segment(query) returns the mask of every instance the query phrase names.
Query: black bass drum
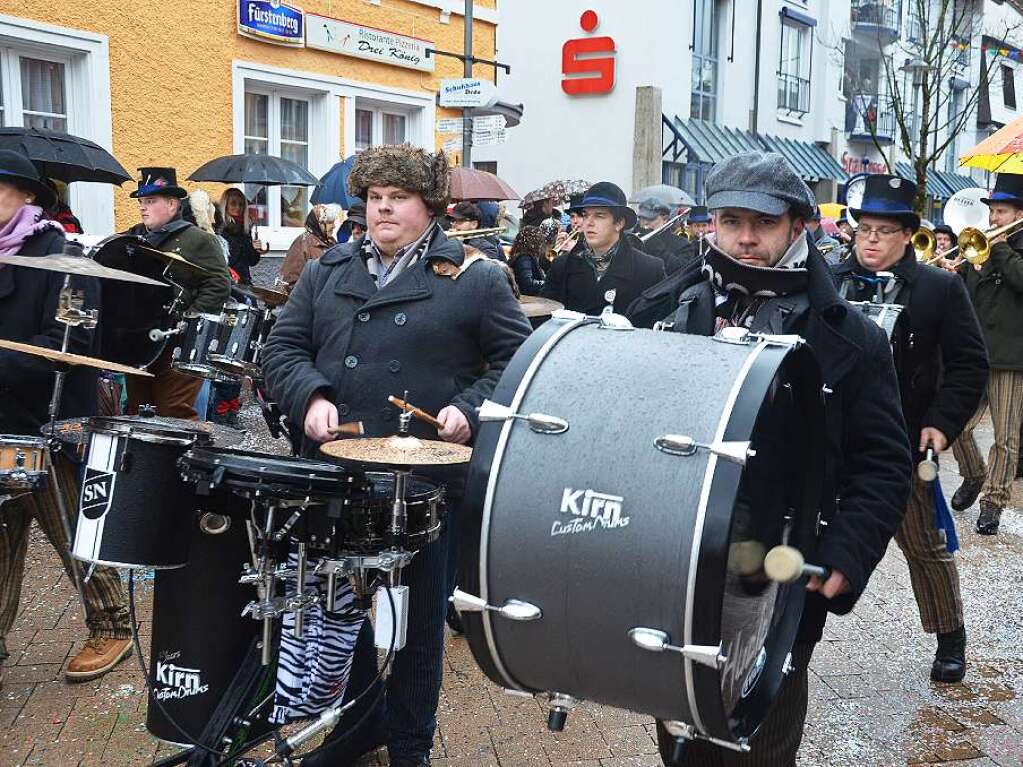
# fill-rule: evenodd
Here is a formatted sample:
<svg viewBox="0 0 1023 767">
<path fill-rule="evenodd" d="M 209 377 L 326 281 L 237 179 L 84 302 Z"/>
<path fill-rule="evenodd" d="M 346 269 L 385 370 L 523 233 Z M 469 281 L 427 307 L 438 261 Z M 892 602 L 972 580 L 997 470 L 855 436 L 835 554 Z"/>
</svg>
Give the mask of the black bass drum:
<svg viewBox="0 0 1023 767">
<path fill-rule="evenodd" d="M 552 693 L 555 713 L 567 711 L 574 699 L 586 699 L 686 724 L 692 735 L 740 749 L 761 723 L 780 686 L 804 602 L 804 582 L 782 585 L 769 581 L 761 568 L 766 551 L 783 542 L 810 553 L 814 545 L 824 451 L 822 383 L 814 355 L 798 337 L 716 339 L 654 331 L 615 328 L 596 319 L 562 315 L 536 330 L 515 355 L 481 413 L 481 425 L 470 468 L 465 508 L 480 508 L 478 561 L 462 561 L 464 598 L 459 601 L 472 654 L 492 681 L 511 690 Z"/>
</svg>

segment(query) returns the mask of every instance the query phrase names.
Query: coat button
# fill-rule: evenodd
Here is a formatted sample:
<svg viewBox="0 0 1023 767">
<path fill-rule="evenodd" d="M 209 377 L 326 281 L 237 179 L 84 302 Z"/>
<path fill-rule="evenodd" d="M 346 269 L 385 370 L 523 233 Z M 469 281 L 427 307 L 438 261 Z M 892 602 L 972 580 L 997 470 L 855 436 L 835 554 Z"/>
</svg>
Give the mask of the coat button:
<svg viewBox="0 0 1023 767">
<path fill-rule="evenodd" d="M 399 326 L 405 325 L 407 321 L 407 316 L 403 313 L 400 312 L 395 315 L 394 320 L 395 324 Z"/>
<path fill-rule="evenodd" d="M 370 318 L 369 312 L 365 311 L 358 313 L 357 317 L 360 322 L 368 322 Z"/>
<path fill-rule="evenodd" d="M 388 365 L 389 369 L 392 373 L 398 373 L 401 369 L 401 365 L 400 361 L 396 360 L 391 360 Z"/>
<path fill-rule="evenodd" d="M 355 368 L 358 364 L 358 359 L 355 355 L 346 356 L 344 363 L 347 368 Z"/>
<path fill-rule="evenodd" d="M 337 406 L 338 414 L 343 417 L 350 414 L 351 410 L 350 406 L 344 403 L 342 403 Z"/>
</svg>

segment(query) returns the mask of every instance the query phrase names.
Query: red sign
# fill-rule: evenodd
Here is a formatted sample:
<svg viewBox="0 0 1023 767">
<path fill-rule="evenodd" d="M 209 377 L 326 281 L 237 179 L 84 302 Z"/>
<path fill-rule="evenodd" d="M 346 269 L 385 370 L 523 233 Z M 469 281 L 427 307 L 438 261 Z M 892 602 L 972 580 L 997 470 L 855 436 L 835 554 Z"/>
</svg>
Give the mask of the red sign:
<svg viewBox="0 0 1023 767">
<path fill-rule="evenodd" d="M 878 162 L 868 161 L 865 165 L 862 158 L 852 156 L 847 152 L 843 152 L 841 162 L 844 170 L 850 175 L 855 175 L 860 173 L 887 174 L 888 172 L 887 166 L 882 162 Z"/>
<path fill-rule="evenodd" d="M 564 77 L 561 83 L 563 91 L 569 95 L 591 95 L 608 93 L 613 89 L 615 76 L 615 44 L 613 38 L 606 36 L 579 38 L 566 41 L 562 51 L 562 70 Z M 589 34 L 596 29 L 599 20 L 597 14 L 591 10 L 587 10 L 580 16 L 580 27 Z"/>
</svg>

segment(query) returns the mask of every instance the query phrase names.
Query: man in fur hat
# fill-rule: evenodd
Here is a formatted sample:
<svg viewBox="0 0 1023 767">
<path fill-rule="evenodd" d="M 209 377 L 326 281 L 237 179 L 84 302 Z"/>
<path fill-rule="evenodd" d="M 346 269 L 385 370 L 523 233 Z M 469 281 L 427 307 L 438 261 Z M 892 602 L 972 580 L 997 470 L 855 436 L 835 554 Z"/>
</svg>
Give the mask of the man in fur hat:
<svg viewBox="0 0 1023 767">
<path fill-rule="evenodd" d="M 470 444 L 478 429 L 477 407 L 491 394 L 501 373 L 531 330 L 498 262 L 486 258 L 468 259 L 461 244 L 446 237 L 437 220 L 445 214 L 448 194 L 447 158 L 407 145 L 377 147 L 361 151 L 349 177 L 350 192 L 366 201 L 367 236 L 335 247 L 306 265 L 265 346 L 263 364 L 269 390 L 293 423 L 304 425 L 303 455 L 316 456 L 321 444 L 332 439 L 330 428 L 346 421 L 361 421 L 367 436 L 387 436 L 398 431 L 398 411 L 387 403 L 387 396 L 408 390 L 410 400 L 436 416 L 443 426 L 439 431 L 413 420 L 410 431 L 418 437 Z M 441 538 L 420 550 L 401 576 L 410 589 L 407 644 L 396 656 L 382 705 L 369 712 L 359 730 L 350 731 L 366 710 L 355 706 L 341 721 L 322 752 L 303 762 L 307 767 L 352 765 L 362 755 L 386 743 L 393 767 L 427 766 L 436 726 L 435 714 L 441 684 L 444 622 L 449 591 L 445 569 L 449 539 L 457 532 L 452 517 L 464 492 L 465 466 L 423 472 L 447 487 L 448 526 Z M 377 674 L 372 632 L 367 620 L 355 648 L 348 698 L 361 693 Z M 363 699 L 367 704 L 378 696 L 372 690 Z"/>
</svg>

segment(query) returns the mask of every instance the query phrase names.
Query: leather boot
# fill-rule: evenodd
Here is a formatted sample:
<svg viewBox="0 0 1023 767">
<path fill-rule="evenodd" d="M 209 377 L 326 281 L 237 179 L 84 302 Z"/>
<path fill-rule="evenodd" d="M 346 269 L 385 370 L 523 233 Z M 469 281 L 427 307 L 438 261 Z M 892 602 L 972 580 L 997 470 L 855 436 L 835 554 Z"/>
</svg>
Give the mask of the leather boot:
<svg viewBox="0 0 1023 767">
<path fill-rule="evenodd" d="M 964 511 L 972 506 L 980 493 L 984 483 L 984 478 L 979 479 L 964 479 L 962 483 L 952 497 L 951 502 L 952 508 L 957 511 Z"/>
<path fill-rule="evenodd" d="M 938 645 L 930 676 L 933 681 L 944 683 L 958 683 L 964 678 L 966 667 L 965 654 L 966 635 L 964 625 L 951 632 L 940 633 L 936 636 Z"/>
<path fill-rule="evenodd" d="M 991 502 L 984 500 L 980 500 L 980 507 L 981 510 L 976 523 L 976 533 L 983 535 L 995 535 L 998 531 L 1002 509 Z"/>
<path fill-rule="evenodd" d="M 118 639 L 93 637 L 86 641 L 85 646 L 69 663 L 64 675 L 71 682 L 82 682 L 97 678 L 105 674 L 111 670 L 124 659 L 130 656 L 133 648 L 131 639 Z"/>
</svg>

